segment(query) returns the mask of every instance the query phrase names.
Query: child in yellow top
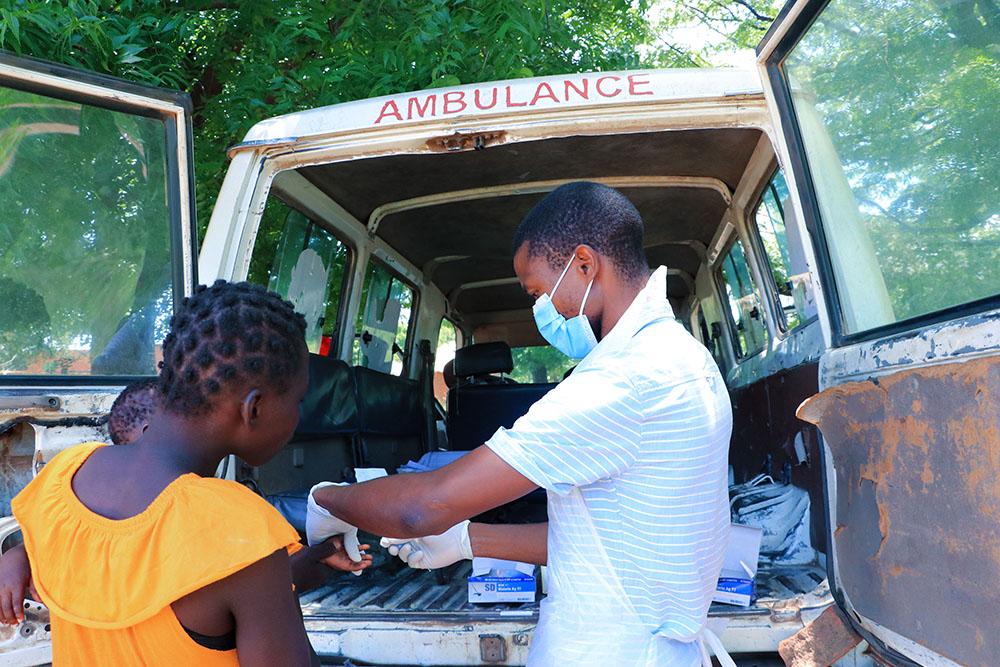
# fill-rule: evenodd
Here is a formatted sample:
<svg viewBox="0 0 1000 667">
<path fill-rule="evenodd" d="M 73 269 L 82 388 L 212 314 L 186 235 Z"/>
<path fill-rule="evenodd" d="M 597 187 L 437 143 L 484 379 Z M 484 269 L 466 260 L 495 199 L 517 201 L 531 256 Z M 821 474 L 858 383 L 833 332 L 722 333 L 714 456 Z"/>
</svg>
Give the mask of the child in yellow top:
<svg viewBox="0 0 1000 667">
<path fill-rule="evenodd" d="M 89 443 L 63 451 L 12 502 L 14 514 L 20 523 L 36 590 L 52 614 L 53 658 L 56 665 L 134 664 L 315 665 L 292 586 L 288 554 L 299 548 L 297 532 L 268 503 L 240 484 L 212 477 L 219 460 L 232 453 L 257 466 L 272 458 L 292 436 L 308 379 L 303 320 L 287 302 L 257 286 L 218 282 L 210 288 L 200 287 L 178 310 L 164 344 L 160 378 L 160 409 L 145 432 L 130 446 L 110 447 Z"/>
</svg>

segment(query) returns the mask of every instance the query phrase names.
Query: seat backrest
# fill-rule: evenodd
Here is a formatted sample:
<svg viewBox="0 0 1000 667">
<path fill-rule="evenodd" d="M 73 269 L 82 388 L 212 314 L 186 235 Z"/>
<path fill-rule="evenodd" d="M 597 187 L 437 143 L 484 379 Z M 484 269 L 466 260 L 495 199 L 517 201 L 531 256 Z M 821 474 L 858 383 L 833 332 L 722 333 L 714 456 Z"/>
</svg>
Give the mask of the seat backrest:
<svg viewBox="0 0 1000 667">
<path fill-rule="evenodd" d="M 411 459 L 416 461 L 425 451 L 423 433 L 424 429 L 419 382 L 356 366 L 353 370 L 359 417 L 359 432 L 364 466 L 394 469 Z"/>
<path fill-rule="evenodd" d="M 356 435 L 360 426 L 354 373 L 352 368 L 345 362 L 334 358 L 309 354 L 309 382 L 307 392 L 300 407 L 300 419 L 295 434 L 307 437 L 341 435 Z"/>
<path fill-rule="evenodd" d="M 518 418 L 525 414 L 531 406 L 553 388 L 556 384 L 479 384 L 459 387 L 448 393 L 448 417 L 447 422 L 449 446 L 450 450 L 471 450 L 483 444 L 501 427 L 510 428 Z"/>
</svg>

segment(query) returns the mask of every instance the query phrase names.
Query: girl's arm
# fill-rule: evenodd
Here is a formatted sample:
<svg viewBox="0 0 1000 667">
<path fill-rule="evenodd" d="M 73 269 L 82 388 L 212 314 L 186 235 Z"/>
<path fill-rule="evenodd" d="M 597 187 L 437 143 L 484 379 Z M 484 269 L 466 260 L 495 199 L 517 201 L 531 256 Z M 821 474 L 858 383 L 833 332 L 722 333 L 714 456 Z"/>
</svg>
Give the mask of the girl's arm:
<svg viewBox="0 0 1000 667">
<path fill-rule="evenodd" d="M 22 544 L 11 548 L 0 557 L 0 622 L 9 625 L 15 625 L 24 620 L 24 606 L 25 592 L 30 586 L 32 576 L 30 566 L 24 546 Z"/>
<path fill-rule="evenodd" d="M 308 642 L 297 597 L 293 590 L 289 557 L 283 548 L 222 580 L 208 586 L 179 600 L 172 605 L 178 619 L 184 627 L 198 633 L 210 636 L 224 635 L 235 627 L 238 656 L 241 666 L 260 667 L 279 665 L 298 667 L 319 664 Z"/>
</svg>

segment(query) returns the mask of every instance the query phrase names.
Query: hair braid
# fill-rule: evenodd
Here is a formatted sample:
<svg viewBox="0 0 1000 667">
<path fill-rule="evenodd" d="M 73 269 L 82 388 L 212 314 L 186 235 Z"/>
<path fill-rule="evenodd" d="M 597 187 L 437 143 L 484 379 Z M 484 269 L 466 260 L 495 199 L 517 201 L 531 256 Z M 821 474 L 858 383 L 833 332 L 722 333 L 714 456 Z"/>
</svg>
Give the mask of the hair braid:
<svg viewBox="0 0 1000 667">
<path fill-rule="evenodd" d="M 234 283 L 218 280 L 210 287 L 198 286 L 193 295 L 185 299 L 171 321 L 171 330 L 164 340 L 159 383 L 164 409 L 196 415 L 207 411 L 214 397 L 226 386 L 267 382 L 283 392 L 299 368 L 302 353 L 305 349 L 305 320 L 288 301 L 260 286 L 244 282 Z"/>
</svg>

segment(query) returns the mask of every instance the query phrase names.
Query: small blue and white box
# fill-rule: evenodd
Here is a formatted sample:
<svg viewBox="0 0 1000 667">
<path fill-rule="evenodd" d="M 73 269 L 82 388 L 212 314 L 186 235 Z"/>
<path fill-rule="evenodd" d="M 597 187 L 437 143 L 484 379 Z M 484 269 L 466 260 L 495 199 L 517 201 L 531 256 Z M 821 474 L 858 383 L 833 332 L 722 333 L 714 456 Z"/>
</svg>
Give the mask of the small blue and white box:
<svg viewBox="0 0 1000 667">
<path fill-rule="evenodd" d="M 758 528 L 733 524 L 730 528 L 729 546 L 726 553 L 713 601 L 747 607 L 751 604 L 754 592 L 754 581 L 757 570 L 762 531 Z"/>
<path fill-rule="evenodd" d="M 477 557 L 473 559 L 472 573 L 468 579 L 468 599 L 470 603 L 527 602 L 535 601 L 536 594 L 535 566 L 529 563 Z"/>
</svg>

